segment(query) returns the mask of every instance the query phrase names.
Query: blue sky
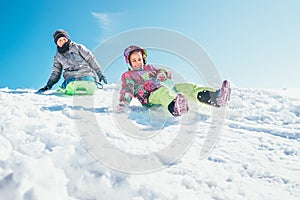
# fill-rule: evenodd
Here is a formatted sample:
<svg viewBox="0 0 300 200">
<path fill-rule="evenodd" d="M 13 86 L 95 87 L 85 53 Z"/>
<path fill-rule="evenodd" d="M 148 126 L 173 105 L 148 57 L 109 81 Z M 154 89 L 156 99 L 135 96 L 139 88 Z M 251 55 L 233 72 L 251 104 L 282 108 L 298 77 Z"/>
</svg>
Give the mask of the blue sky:
<svg viewBox="0 0 300 200">
<path fill-rule="evenodd" d="M 96 0 L 85 1 L 81 0 L 19 1 L 8 1 L 1 6 L 0 57 L 0 88 L 7 87 L 12 89 L 21 88 L 30 88 L 37 89 L 45 85 L 51 72 L 56 47 L 53 41 L 52 35 L 55 30 L 61 28 L 68 31 L 73 41 L 83 44 L 91 50 L 95 49 L 103 40 L 125 31 L 146 27 L 156 27 L 170 29 L 181 33 L 192 39 L 204 48 L 215 64 L 222 78 L 231 80 L 237 87 L 250 88 L 273 88 L 300 87 L 300 53 L 300 1 L 294 0 L 258 0 L 240 1 L 236 0 L 218 1 L 214 0 L 210 1 L 193 0 L 189 1 L 154 0 L 150 1 L 120 1 L 112 0 L 108 1 Z M 125 69 L 125 64 L 121 60 L 110 67 L 115 69 L 116 73 L 107 72 L 107 78 L 112 82 L 117 82 L 118 77 Z M 158 54 L 149 54 L 149 62 L 155 62 L 162 59 Z M 174 65 L 171 60 L 167 60 L 163 63 Z"/>
</svg>

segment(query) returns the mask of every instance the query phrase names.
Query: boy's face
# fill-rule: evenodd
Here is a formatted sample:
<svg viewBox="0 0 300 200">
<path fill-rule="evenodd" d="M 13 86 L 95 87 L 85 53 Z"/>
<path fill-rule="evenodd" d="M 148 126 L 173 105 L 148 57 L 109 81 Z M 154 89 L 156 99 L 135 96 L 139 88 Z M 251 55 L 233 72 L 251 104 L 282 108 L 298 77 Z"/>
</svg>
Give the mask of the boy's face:
<svg viewBox="0 0 300 200">
<path fill-rule="evenodd" d="M 129 59 L 131 64 L 131 67 L 135 70 L 139 70 L 143 69 L 144 63 L 142 54 L 139 50 L 138 52 L 134 52 L 130 55 Z"/>
<path fill-rule="evenodd" d="M 60 37 L 57 41 L 57 44 L 60 48 L 69 40 L 65 37 Z"/>
</svg>

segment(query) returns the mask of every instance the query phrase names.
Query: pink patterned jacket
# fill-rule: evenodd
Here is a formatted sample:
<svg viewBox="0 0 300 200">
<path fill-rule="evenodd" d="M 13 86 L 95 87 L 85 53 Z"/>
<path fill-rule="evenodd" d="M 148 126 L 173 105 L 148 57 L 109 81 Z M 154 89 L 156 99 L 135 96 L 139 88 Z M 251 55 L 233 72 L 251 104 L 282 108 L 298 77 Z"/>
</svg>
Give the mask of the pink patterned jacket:
<svg viewBox="0 0 300 200">
<path fill-rule="evenodd" d="M 119 98 L 120 103 L 129 104 L 131 101 L 133 97 L 137 98 L 141 103 L 143 106 L 147 106 L 148 107 L 152 105 L 148 102 L 148 98 L 150 94 L 150 93 L 161 87 L 161 81 L 163 81 L 167 78 L 171 78 L 170 72 L 165 69 L 160 69 L 156 68 L 151 65 L 147 64 L 149 65 L 145 65 L 143 70 L 131 70 L 126 72 L 122 74 L 122 84 L 120 94 L 120 100 Z"/>
</svg>

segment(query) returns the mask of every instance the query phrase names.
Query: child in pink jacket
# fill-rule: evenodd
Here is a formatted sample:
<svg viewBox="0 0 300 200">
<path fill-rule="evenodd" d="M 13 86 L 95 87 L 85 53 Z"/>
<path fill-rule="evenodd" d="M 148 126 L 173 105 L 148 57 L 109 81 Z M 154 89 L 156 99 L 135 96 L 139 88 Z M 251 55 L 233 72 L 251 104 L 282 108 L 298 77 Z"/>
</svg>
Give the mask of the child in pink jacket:
<svg viewBox="0 0 300 200">
<path fill-rule="evenodd" d="M 230 84 L 227 80 L 223 81 L 222 87 L 218 90 L 206 87 L 200 87 L 191 83 L 183 83 L 175 84 L 172 88 L 166 87 L 164 83 L 172 79 L 171 71 L 161 68 L 156 68 L 152 65 L 146 64 L 147 51 L 141 47 L 137 46 L 130 46 L 124 50 L 124 54 L 125 60 L 128 65 L 129 70 L 122 74 L 122 85 L 120 93 L 119 104 L 117 110 L 120 112 L 130 105 L 132 98 L 137 98 L 143 106 L 150 107 L 154 105 L 161 105 L 166 109 L 174 116 L 179 116 L 188 111 L 189 108 L 187 98 L 191 100 L 196 101 L 218 107 L 227 105 L 230 98 L 231 89 L 230 88 Z"/>
</svg>

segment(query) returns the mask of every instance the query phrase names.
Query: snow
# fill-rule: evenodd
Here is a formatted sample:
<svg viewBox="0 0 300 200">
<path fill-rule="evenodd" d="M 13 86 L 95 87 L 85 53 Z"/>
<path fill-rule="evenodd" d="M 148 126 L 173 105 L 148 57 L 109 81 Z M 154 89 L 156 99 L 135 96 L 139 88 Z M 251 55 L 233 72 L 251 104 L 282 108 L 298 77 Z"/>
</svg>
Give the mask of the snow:
<svg viewBox="0 0 300 200">
<path fill-rule="evenodd" d="M 274 90 L 233 88 L 232 99 L 227 109 L 221 134 L 212 150 L 207 156 L 202 157 L 201 150 L 213 120 L 212 113 L 215 108 L 201 107 L 195 121 L 183 122 L 185 118 L 174 118 L 160 108 L 148 110 L 142 108 L 134 101 L 128 114 L 115 114 L 113 107 L 119 85 L 111 84 L 100 90 L 92 97 L 93 101 L 85 106 L 71 97 L 57 96 L 52 90 L 44 95 L 35 94 L 35 90 L 27 89 L 11 90 L 7 88 L 0 89 L 0 200 L 89 200 L 93 199 L 102 200 L 146 200 L 217 199 L 300 199 L 300 89 L 282 89 Z M 189 144 L 178 157 L 171 151 L 185 142 Z M 95 130 L 96 128 L 103 134 L 100 141 L 98 135 L 92 136 L 81 130 Z M 194 128 L 195 136 L 190 138 L 188 127 Z M 98 126 L 94 127 L 93 120 L 97 121 Z M 157 153 L 163 148 L 167 149 L 162 153 Z M 99 155 L 93 150 L 102 150 Z M 122 149 L 123 154 L 115 149 Z M 91 137 L 96 140 L 85 140 Z M 122 122 L 129 125 L 123 127 Z M 80 97 L 84 102 L 86 97 Z"/>
</svg>

